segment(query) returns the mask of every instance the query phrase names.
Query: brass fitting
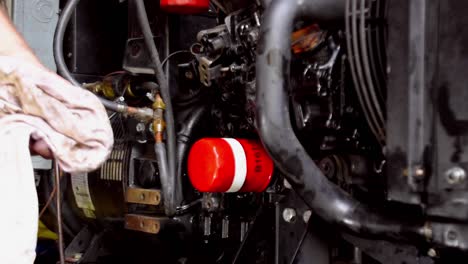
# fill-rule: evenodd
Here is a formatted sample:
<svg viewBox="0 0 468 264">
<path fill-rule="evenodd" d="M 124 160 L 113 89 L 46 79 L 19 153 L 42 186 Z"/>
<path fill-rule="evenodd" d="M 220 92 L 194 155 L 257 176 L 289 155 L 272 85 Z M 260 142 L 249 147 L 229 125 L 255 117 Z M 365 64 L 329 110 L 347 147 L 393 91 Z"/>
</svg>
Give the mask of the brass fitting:
<svg viewBox="0 0 468 264">
<path fill-rule="evenodd" d="M 155 110 L 159 109 L 163 110 L 167 107 L 166 106 L 162 98 L 159 94 L 156 94 L 154 102 L 152 106 L 153 110 L 157 111 Z"/>
<path fill-rule="evenodd" d="M 155 141 L 160 144 L 163 140 L 163 133 L 165 129 L 165 123 L 163 113 L 165 108 L 165 104 L 163 100 L 159 94 L 156 94 L 155 100 L 152 106 L 154 115 L 153 118 L 153 126 Z"/>
<path fill-rule="evenodd" d="M 88 90 L 97 95 L 102 95 L 106 98 L 111 100 L 116 98 L 116 95 L 112 86 L 112 83 L 108 81 L 103 81 L 101 82 L 96 82 L 92 83 L 84 84 L 84 87 Z"/>
</svg>

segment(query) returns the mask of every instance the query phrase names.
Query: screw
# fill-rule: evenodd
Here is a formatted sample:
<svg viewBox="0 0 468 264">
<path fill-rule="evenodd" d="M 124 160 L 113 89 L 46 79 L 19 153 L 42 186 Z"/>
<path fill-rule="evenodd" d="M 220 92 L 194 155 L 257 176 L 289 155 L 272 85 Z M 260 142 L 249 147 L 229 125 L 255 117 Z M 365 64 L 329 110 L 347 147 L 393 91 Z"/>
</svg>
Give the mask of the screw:
<svg viewBox="0 0 468 264">
<path fill-rule="evenodd" d="M 466 172 L 463 168 L 459 167 L 453 167 L 446 171 L 445 176 L 446 174 L 446 179 L 449 184 L 458 184 L 464 181 L 466 177 Z"/>
<path fill-rule="evenodd" d="M 285 208 L 283 211 L 283 218 L 286 222 L 291 223 L 293 223 L 295 221 L 296 217 L 296 211 L 294 209 L 290 208 Z"/>
<path fill-rule="evenodd" d="M 188 79 L 193 79 L 193 73 L 191 71 L 187 71 L 186 73 L 185 71 L 185 77 Z"/>
<path fill-rule="evenodd" d="M 139 197 L 140 199 L 140 200 L 144 201 L 145 199 L 145 195 L 143 192 L 142 195 L 141 193 Z"/>
<path fill-rule="evenodd" d="M 244 70 L 245 70 L 245 66 L 244 64 L 240 65 L 239 65 L 234 64 L 230 66 L 230 71 L 233 72 Z"/>
<path fill-rule="evenodd" d="M 309 210 L 308 210 L 304 212 L 303 217 L 303 221 L 306 223 L 308 223 L 312 214 L 313 213 Z"/>
<path fill-rule="evenodd" d="M 428 256 L 432 258 L 435 258 L 437 256 L 437 252 L 434 248 L 430 248 L 427 253 Z"/>
<path fill-rule="evenodd" d="M 457 233 L 455 231 L 451 230 L 450 229 L 447 233 L 447 239 L 451 241 L 455 241 L 457 238 Z"/>
</svg>

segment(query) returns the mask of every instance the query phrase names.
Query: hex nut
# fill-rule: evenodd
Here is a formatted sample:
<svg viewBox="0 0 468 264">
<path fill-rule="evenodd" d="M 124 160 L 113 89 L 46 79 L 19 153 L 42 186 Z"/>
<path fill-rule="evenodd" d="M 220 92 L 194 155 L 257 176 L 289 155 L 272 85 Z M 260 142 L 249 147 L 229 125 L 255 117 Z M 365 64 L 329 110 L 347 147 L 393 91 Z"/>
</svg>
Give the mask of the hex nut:
<svg viewBox="0 0 468 264">
<path fill-rule="evenodd" d="M 283 211 L 283 218 L 286 222 L 291 223 L 295 222 L 296 218 L 296 210 L 292 208 L 285 208 Z"/>
<path fill-rule="evenodd" d="M 458 167 L 453 167 L 446 171 L 445 175 L 448 183 L 453 185 L 454 184 L 458 184 L 464 182 L 466 178 L 466 172 L 463 168 L 456 166 Z"/>
</svg>

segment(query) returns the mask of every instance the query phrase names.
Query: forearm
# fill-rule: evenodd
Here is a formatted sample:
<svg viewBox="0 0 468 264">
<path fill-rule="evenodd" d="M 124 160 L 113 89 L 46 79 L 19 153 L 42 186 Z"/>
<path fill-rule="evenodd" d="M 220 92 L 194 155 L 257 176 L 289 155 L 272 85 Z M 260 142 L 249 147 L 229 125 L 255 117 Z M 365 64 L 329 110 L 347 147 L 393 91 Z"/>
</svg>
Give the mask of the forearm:
<svg viewBox="0 0 468 264">
<path fill-rule="evenodd" d="M 4 55 L 20 57 L 37 64 L 40 65 L 39 61 L 32 51 L 28 46 L 21 36 L 16 30 L 2 6 L 0 6 L 0 39 L 1 37 L 0 46 L 0 55 Z"/>
</svg>

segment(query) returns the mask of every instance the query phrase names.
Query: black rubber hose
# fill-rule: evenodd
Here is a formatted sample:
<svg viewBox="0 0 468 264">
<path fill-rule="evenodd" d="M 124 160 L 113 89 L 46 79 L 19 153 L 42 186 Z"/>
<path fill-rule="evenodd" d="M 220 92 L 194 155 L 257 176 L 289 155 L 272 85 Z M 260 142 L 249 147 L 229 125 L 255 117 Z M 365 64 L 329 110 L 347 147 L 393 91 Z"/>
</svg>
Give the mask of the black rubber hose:
<svg viewBox="0 0 468 264">
<path fill-rule="evenodd" d="M 72 75 L 68 69 L 64 59 L 63 52 L 63 42 L 66 29 L 72 15 L 76 7 L 80 0 L 69 0 L 64 7 L 59 18 L 54 37 L 53 47 L 53 51 L 58 73 L 67 80 L 76 86 L 81 87 L 81 85 Z M 118 112 L 126 112 L 126 106 L 98 97 L 105 108 L 111 111 Z"/>
<path fill-rule="evenodd" d="M 182 179 L 183 168 L 185 163 L 185 159 L 191 143 L 193 139 L 193 133 L 195 129 L 197 124 L 199 124 L 201 119 L 204 115 L 206 111 L 206 106 L 201 106 L 193 111 L 184 121 L 182 127 L 177 136 L 177 173 L 176 196 L 175 201 L 176 199 L 177 204 L 181 204 L 183 200 Z"/>
<path fill-rule="evenodd" d="M 257 83 L 257 113 L 259 133 L 262 141 L 277 166 L 298 194 L 313 211 L 328 222 L 336 224 L 357 235 L 386 239 L 397 240 L 419 239 L 428 233 L 421 223 L 408 223 L 400 220 L 393 216 L 385 216 L 363 205 L 328 180 L 307 153 L 296 136 L 291 125 L 287 92 L 289 86 L 291 51 L 290 37 L 292 32 L 294 20 L 299 17 L 306 17 L 328 23 L 344 20 L 345 0 L 276 0 L 267 8 L 261 28 L 260 42 L 258 46 L 256 67 Z"/>
<path fill-rule="evenodd" d="M 170 215 L 171 216 L 175 214 L 177 205 L 174 203 L 175 199 L 175 185 L 173 179 L 169 173 L 169 169 L 168 166 L 166 149 L 165 144 L 161 142 L 162 143 L 155 143 L 155 149 L 156 157 L 158 164 L 160 179 L 162 190 L 163 202 L 166 215 Z"/>
<path fill-rule="evenodd" d="M 165 103 L 166 107 L 164 113 L 165 117 L 167 138 L 166 138 L 168 157 L 167 159 L 168 163 L 169 176 L 175 181 L 176 165 L 176 140 L 173 109 L 172 106 L 171 95 L 167 80 L 165 76 L 164 72 L 157 48 L 154 41 L 152 32 L 149 23 L 144 2 L 143 0 L 135 0 L 137 15 L 142 32 L 153 63 L 155 75 L 159 83 L 161 95 Z M 175 213 L 175 206 L 173 210 Z"/>
</svg>

